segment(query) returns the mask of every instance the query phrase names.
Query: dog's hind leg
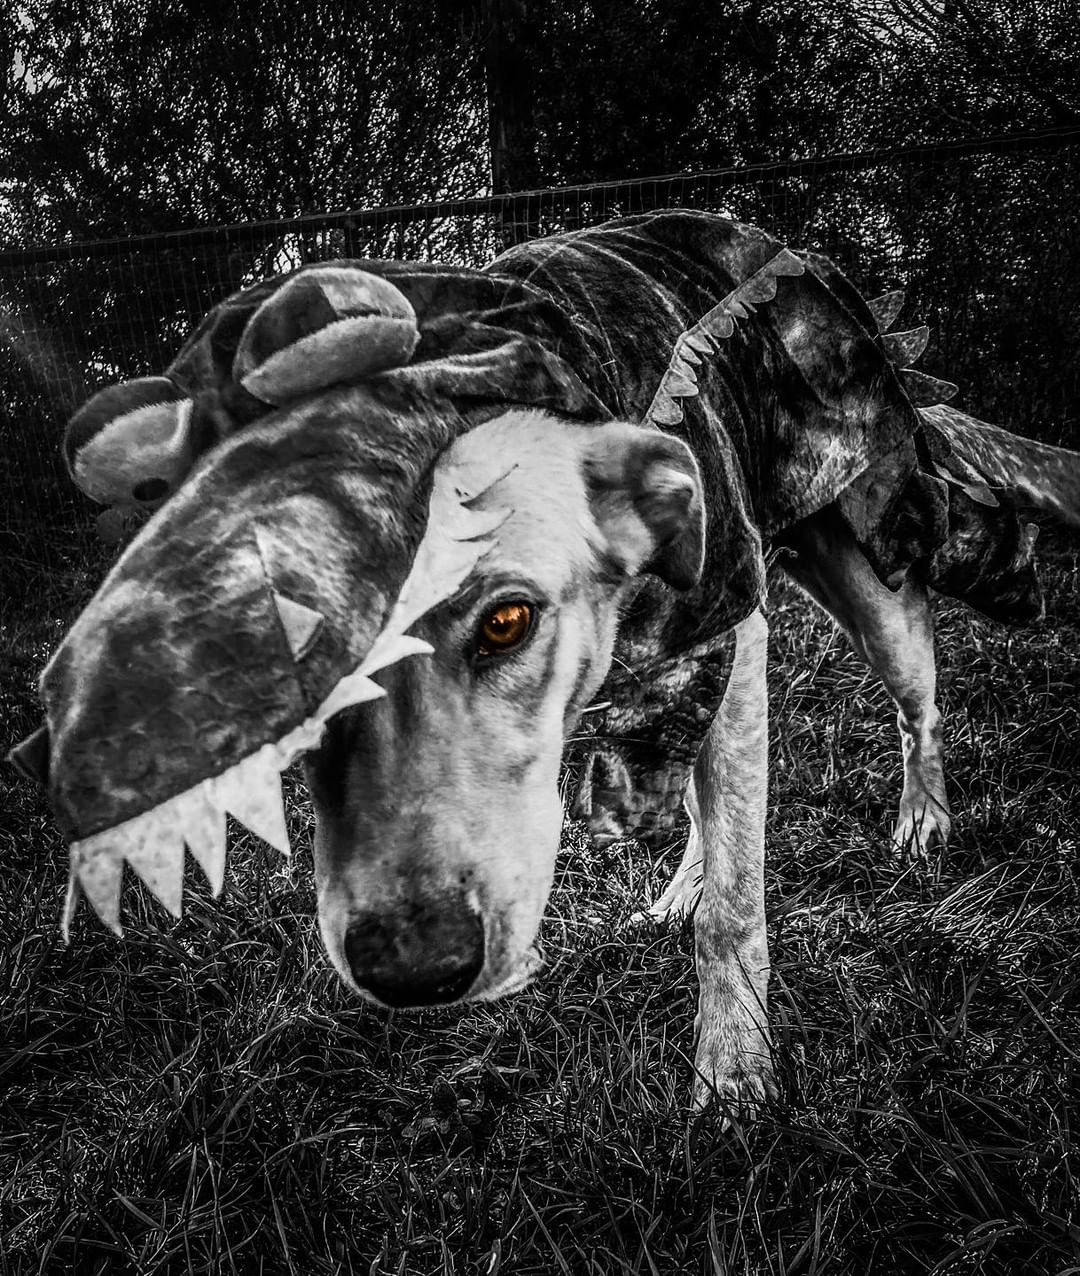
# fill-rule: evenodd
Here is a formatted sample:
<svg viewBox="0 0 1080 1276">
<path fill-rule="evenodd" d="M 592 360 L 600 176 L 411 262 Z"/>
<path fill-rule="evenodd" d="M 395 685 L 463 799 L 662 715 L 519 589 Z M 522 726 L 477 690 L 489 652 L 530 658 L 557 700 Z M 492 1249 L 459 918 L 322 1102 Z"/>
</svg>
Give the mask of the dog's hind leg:
<svg viewBox="0 0 1080 1276">
<path fill-rule="evenodd" d="M 696 961 L 700 986 L 693 1106 L 701 1110 L 713 1099 L 748 1115 L 774 1092 L 767 1018 L 768 954 L 764 902 L 764 865 L 768 748 L 768 719 L 766 673 L 768 628 L 762 612 L 756 611 L 736 628 L 735 659 L 724 698 L 696 761 L 688 809 L 695 827 L 684 864 L 677 875 L 690 888 L 697 874 L 689 860 L 695 843 L 700 853 L 700 895 L 694 915 Z"/>
<path fill-rule="evenodd" d="M 910 573 L 895 593 L 880 582 L 836 510 L 828 509 L 802 522 L 784 541 L 796 553 L 781 560 L 786 572 L 842 626 L 859 656 L 878 674 L 897 707 L 897 720 L 902 746 L 904 769 L 903 789 L 893 839 L 900 847 L 925 848 L 948 841 L 951 823 L 944 781 L 941 717 L 936 704 L 936 675 L 932 612 L 925 584 Z"/>
</svg>

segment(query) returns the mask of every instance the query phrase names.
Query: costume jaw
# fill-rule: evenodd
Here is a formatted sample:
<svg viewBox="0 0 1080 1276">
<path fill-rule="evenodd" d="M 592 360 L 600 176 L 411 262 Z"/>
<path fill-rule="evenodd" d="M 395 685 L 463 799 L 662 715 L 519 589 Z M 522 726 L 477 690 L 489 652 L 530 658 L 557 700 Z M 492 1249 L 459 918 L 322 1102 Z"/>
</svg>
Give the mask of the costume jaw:
<svg viewBox="0 0 1080 1276">
<path fill-rule="evenodd" d="M 486 550 L 506 511 L 473 512 L 469 474 L 441 466 L 429 489 L 427 476 L 449 433 L 442 421 L 382 412 L 361 389 L 335 390 L 245 432 L 214 454 L 136 539 L 73 627 L 41 679 L 49 733 L 49 789 L 54 812 L 73 840 L 65 932 L 81 889 L 104 922 L 118 932 L 122 865 L 126 861 L 174 915 L 181 912 L 185 844 L 217 893 L 223 881 L 227 810 L 285 854 L 289 849 L 279 774 L 301 754 L 317 746 L 328 718 L 345 708 L 385 694 L 369 675 L 405 657 L 430 651 L 428 644 L 406 632 L 419 616 L 454 591 Z"/>
</svg>

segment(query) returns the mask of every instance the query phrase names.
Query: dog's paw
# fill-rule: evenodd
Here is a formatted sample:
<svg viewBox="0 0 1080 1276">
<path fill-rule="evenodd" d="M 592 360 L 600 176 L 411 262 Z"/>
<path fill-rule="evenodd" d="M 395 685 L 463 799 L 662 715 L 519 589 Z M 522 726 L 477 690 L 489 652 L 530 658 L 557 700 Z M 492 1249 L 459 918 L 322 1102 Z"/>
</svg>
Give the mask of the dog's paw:
<svg viewBox="0 0 1080 1276">
<path fill-rule="evenodd" d="M 630 921 L 637 924 L 650 924 L 658 926 L 679 925 L 694 912 L 700 899 L 702 888 L 702 869 L 700 859 L 694 863 L 681 865 L 659 898 L 647 909 L 633 914 Z"/>
<path fill-rule="evenodd" d="M 913 798 L 905 797 L 901 802 L 897 820 L 892 833 L 892 843 L 902 854 L 914 857 L 923 856 L 931 850 L 945 847 L 951 834 L 951 817 L 947 806 L 932 795 L 923 793 Z"/>
<path fill-rule="evenodd" d="M 744 1124 L 756 1120 L 776 1097 L 778 1092 L 774 1078 L 771 1047 L 767 1031 L 751 1023 L 740 1033 L 734 1034 L 729 1030 L 703 1030 L 699 1037 L 695 1058 L 695 1074 L 692 1088 L 691 1105 L 694 1114 L 701 1115 L 708 1111 L 717 1116 L 723 1129 L 736 1120 Z"/>
</svg>

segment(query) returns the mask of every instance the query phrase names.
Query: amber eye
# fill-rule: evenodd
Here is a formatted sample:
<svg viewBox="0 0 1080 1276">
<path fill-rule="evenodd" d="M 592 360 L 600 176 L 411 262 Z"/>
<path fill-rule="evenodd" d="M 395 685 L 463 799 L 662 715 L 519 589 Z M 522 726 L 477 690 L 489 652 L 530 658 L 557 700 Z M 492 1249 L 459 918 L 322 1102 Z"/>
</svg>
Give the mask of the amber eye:
<svg viewBox="0 0 1080 1276">
<path fill-rule="evenodd" d="M 533 618 L 533 607 L 526 602 L 516 601 L 500 604 L 491 610 L 483 620 L 478 636 L 477 647 L 478 654 L 485 657 L 508 654 L 521 645 L 531 630 Z"/>
</svg>

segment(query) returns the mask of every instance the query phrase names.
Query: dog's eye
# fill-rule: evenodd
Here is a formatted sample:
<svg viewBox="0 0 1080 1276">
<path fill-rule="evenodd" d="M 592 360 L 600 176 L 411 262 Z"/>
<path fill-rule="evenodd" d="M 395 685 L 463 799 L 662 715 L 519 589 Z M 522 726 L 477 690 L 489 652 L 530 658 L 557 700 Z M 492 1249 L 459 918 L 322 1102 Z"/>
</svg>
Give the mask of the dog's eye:
<svg viewBox="0 0 1080 1276">
<path fill-rule="evenodd" d="M 482 621 L 477 638 L 477 651 L 480 656 L 487 657 L 508 654 L 520 647 L 530 633 L 534 617 L 534 608 L 528 603 L 523 601 L 503 602 L 492 609 Z"/>
</svg>

